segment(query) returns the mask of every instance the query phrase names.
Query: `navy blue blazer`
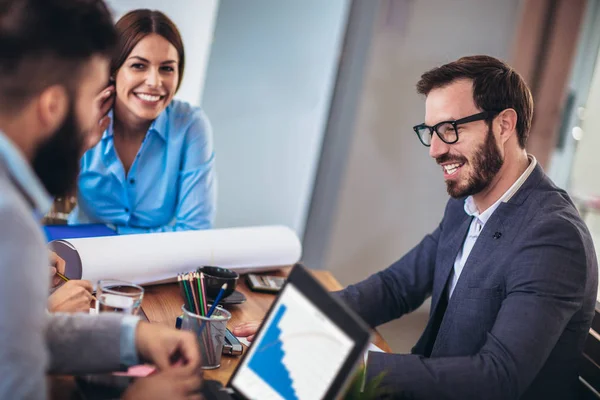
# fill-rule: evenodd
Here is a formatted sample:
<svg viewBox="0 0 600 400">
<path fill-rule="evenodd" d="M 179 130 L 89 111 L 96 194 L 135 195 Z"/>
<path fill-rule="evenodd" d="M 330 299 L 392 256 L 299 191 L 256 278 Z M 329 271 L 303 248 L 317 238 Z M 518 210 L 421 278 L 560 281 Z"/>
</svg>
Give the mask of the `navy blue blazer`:
<svg viewBox="0 0 600 400">
<path fill-rule="evenodd" d="M 563 400 L 573 398 L 578 384 L 578 365 L 586 336 L 591 325 L 597 293 L 597 262 L 590 234 L 566 192 L 556 187 L 538 165 L 521 187 L 508 202 L 500 204 L 485 225 L 470 254 L 446 309 L 437 336 L 432 337 L 432 318 L 412 353 L 407 355 L 370 353 L 367 368 L 368 380 L 385 371 L 384 382 L 405 398 L 426 399 L 484 399 L 488 400 L 525 399 Z M 457 255 L 467 234 L 472 219 L 464 211 L 464 199 L 449 199 L 441 225 L 407 254 L 388 268 L 338 293 L 372 328 L 417 309 L 431 294 L 432 302 L 430 317 L 434 314 L 447 285 Z M 425 346 L 433 342 L 430 357 L 426 357 Z"/>
</svg>

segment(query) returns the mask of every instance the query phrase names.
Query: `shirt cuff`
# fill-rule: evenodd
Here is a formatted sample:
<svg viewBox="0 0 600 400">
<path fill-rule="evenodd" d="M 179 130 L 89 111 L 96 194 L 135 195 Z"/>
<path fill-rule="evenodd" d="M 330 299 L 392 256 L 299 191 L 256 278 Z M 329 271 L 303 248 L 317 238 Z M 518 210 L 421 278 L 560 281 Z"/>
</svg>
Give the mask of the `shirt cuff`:
<svg viewBox="0 0 600 400">
<path fill-rule="evenodd" d="M 128 315 L 123 318 L 121 325 L 120 344 L 120 352 L 121 364 L 127 367 L 140 364 L 135 343 L 135 336 L 137 324 L 140 322 L 140 317 Z"/>
<path fill-rule="evenodd" d="M 135 227 L 127 226 L 119 225 L 121 226 L 116 226 L 116 230 L 117 234 L 122 235 L 136 234 L 145 233 L 149 233 L 151 229 Z"/>
</svg>

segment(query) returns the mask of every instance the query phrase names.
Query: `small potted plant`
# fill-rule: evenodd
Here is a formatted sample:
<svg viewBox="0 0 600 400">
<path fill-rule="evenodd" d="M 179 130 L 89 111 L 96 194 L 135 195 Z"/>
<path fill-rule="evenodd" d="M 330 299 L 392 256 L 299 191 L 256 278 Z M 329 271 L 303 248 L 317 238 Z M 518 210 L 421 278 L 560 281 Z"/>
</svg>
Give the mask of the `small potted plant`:
<svg viewBox="0 0 600 400">
<path fill-rule="evenodd" d="M 390 390 L 381 385 L 383 379 L 385 375 L 385 371 L 365 384 L 366 369 L 363 364 L 356 373 L 349 386 L 343 398 L 345 400 L 361 400 L 384 399 L 393 399 L 393 396 Z"/>
</svg>

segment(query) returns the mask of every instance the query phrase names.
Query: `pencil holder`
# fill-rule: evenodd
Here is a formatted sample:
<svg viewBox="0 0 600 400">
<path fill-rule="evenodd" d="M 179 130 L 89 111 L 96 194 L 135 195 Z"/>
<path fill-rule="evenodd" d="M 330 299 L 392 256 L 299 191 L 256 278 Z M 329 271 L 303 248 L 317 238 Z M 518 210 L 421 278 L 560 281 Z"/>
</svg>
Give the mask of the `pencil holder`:
<svg viewBox="0 0 600 400">
<path fill-rule="evenodd" d="M 226 310 L 220 307 L 217 307 L 210 318 L 198 315 L 187 310 L 184 304 L 182 307 L 183 315 L 181 329 L 193 332 L 197 337 L 200 349 L 203 369 L 215 369 L 220 367 L 221 358 L 227 324 L 231 318 L 231 314 Z"/>
</svg>

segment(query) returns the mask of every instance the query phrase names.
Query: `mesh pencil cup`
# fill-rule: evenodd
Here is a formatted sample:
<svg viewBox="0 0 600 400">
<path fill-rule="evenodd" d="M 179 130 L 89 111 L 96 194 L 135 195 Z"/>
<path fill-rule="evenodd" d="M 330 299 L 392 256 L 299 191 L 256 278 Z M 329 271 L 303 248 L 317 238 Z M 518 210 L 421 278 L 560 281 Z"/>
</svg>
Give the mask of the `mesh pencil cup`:
<svg viewBox="0 0 600 400">
<path fill-rule="evenodd" d="M 200 349 L 203 369 L 215 369 L 220 367 L 222 351 L 224 343 L 226 329 L 228 321 L 231 319 L 231 314 L 226 310 L 220 307 L 217 307 L 210 318 L 196 314 L 187 310 L 184 305 L 182 307 L 183 315 L 181 329 L 193 332 L 197 337 Z"/>
</svg>

